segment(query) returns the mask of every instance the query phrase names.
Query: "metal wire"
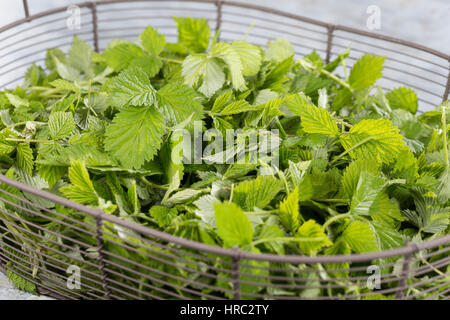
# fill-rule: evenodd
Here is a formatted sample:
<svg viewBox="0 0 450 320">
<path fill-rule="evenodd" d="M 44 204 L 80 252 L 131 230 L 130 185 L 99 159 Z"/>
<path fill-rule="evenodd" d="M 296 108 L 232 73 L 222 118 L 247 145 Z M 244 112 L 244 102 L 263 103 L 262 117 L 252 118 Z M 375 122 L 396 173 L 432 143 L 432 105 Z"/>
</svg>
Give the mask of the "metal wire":
<svg viewBox="0 0 450 320">
<path fill-rule="evenodd" d="M 383 294 L 400 299 L 448 299 L 449 291 L 450 235 L 424 243 L 412 244 L 388 251 L 340 256 L 283 256 L 245 252 L 237 248 L 230 250 L 184 239 L 95 210 L 34 188 L 0 175 L 0 182 L 20 192 L 20 196 L 0 187 L 0 268 L 36 285 L 38 291 L 60 299 L 223 299 L 228 298 L 297 299 L 357 299 Z M 168 6 L 166 2 L 185 3 L 183 10 L 191 10 L 219 27 L 228 42 L 245 36 L 245 32 L 234 30 L 249 26 L 245 19 L 258 21 L 249 36 L 253 40 L 262 42 L 273 39 L 273 35 L 289 37 L 298 56 L 315 49 L 328 61 L 338 54 L 334 48 L 346 49 L 345 40 L 356 46 L 351 53 L 364 54 L 376 48 L 387 55 L 385 68 L 390 74 L 383 76 L 383 90 L 391 90 L 390 84 L 402 84 L 417 90 L 419 100 L 429 106 L 435 105 L 428 99 L 446 100 L 450 87 L 449 55 L 405 41 L 346 27 L 322 22 L 273 9 L 230 1 L 208 0 L 132 0 L 108 0 L 97 2 L 85 2 L 78 4 L 87 19 L 83 29 L 75 33 L 86 37 L 98 53 L 100 46 L 99 42 L 117 38 L 117 32 L 125 31 L 121 38 L 135 38 L 142 28 L 138 26 L 117 27 L 113 25 L 128 20 L 124 12 L 134 14 L 135 21 L 159 20 L 153 26 L 164 31 L 165 35 L 176 37 L 176 25 L 167 22 L 171 17 L 166 13 L 179 8 Z M 0 47 L 0 72 L 4 87 L 17 83 L 24 76 L 11 79 L 11 74 L 44 60 L 45 49 L 37 49 L 50 43 L 59 48 L 70 46 L 59 28 L 41 32 L 39 28 L 56 25 L 65 19 L 59 16 L 66 8 L 58 8 L 30 15 L 27 1 L 23 0 L 25 17 L 0 29 L 0 43 L 10 42 L 7 46 Z M 73 210 L 91 220 L 91 224 L 35 203 L 30 196 L 40 198 Z M 66 267 L 79 264 L 82 275 L 82 290 L 68 290 Z M 380 289 L 369 290 L 367 268 L 373 264 L 383 271 L 379 278 Z M 115 5 L 144 2 L 150 5 L 119 7 Z M 322 295 L 309 298 L 307 290 L 320 290 Z M 407 48 L 407 52 L 384 45 L 387 43 Z M 350 64 L 358 58 L 352 54 L 349 58 Z M 26 215 L 46 221 L 28 220 Z M 398 66 L 408 66 L 409 70 L 402 70 Z M 23 41 L 33 42 L 24 47 Z M 427 54 L 413 54 L 411 50 Z M 67 229 L 64 234 L 58 230 Z M 42 41 L 32 41 L 40 37 Z M 422 64 L 430 65 L 430 70 Z"/>
</svg>

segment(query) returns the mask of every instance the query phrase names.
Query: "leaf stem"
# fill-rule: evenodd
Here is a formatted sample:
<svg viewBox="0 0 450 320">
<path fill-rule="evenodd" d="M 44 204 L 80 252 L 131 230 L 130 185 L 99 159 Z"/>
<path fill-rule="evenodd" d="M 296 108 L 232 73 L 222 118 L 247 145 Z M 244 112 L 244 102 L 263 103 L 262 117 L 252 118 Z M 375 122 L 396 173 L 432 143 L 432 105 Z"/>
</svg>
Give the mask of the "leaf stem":
<svg viewBox="0 0 450 320">
<path fill-rule="evenodd" d="M 443 143 L 444 151 L 446 162 L 446 166 L 448 169 L 449 165 L 448 144 L 447 137 L 447 133 L 446 114 L 446 109 L 444 105 L 442 105 L 442 121 L 443 139 Z"/>
<path fill-rule="evenodd" d="M 38 125 L 45 125 L 48 123 L 44 122 L 34 121 L 28 120 L 30 121 L 25 121 L 16 123 L 9 127 L 11 128 L 15 128 L 16 126 L 25 125 L 27 124 L 25 123 L 31 122 Z"/>
<path fill-rule="evenodd" d="M 362 140 L 351 147 L 333 159 L 330 163 L 330 165 L 334 163 L 338 160 L 340 159 L 351 151 L 355 149 L 365 143 L 369 141 L 374 139 L 375 138 L 371 136 Z"/>
<path fill-rule="evenodd" d="M 345 81 L 336 76 L 324 69 L 320 69 L 320 72 L 326 76 L 330 78 L 338 83 L 343 86 L 350 90 L 351 93 L 354 93 L 354 89 Z"/>
<path fill-rule="evenodd" d="M 182 64 L 183 62 L 182 60 L 174 59 L 163 57 L 159 57 L 161 60 L 174 63 Z"/>
<path fill-rule="evenodd" d="M 155 189 L 168 190 L 168 187 L 166 186 L 158 185 L 150 182 L 146 179 L 144 178 L 146 177 L 141 177 L 140 180 L 145 184 L 150 187 Z"/>
<path fill-rule="evenodd" d="M 325 229 L 333 223 L 341 219 L 347 218 L 350 217 L 350 213 L 346 213 L 344 214 L 339 214 L 335 216 L 332 217 L 325 222 L 323 226 L 323 229 Z"/>
<path fill-rule="evenodd" d="M 49 143 L 53 141 L 51 140 L 45 140 L 31 139 L 13 138 L 5 138 L 6 141 L 23 142 L 30 142 L 39 143 Z"/>
</svg>

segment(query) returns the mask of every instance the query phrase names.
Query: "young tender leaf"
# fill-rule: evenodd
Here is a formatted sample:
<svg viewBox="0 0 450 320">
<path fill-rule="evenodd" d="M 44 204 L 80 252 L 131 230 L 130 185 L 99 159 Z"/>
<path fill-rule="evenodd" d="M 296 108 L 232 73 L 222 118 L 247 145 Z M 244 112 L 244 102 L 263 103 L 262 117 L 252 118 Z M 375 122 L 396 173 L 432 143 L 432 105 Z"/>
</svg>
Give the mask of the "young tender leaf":
<svg viewBox="0 0 450 320">
<path fill-rule="evenodd" d="M 361 174 L 365 171 L 374 175 L 378 175 L 379 171 L 377 163 L 367 159 L 357 159 L 349 164 L 349 166 L 345 169 L 342 180 L 342 186 L 344 194 L 349 198 L 353 196 L 356 190 Z"/>
<path fill-rule="evenodd" d="M 49 116 L 48 125 L 50 135 L 53 140 L 61 140 L 69 136 L 75 128 L 76 124 L 72 114 L 73 113 L 67 112 L 56 111 L 58 112 L 54 112 Z"/>
<path fill-rule="evenodd" d="M 66 80 L 60 79 L 59 79 L 52 81 L 50 84 L 54 87 L 58 89 L 61 89 L 76 92 L 74 93 L 79 93 L 81 89 L 80 88 L 78 85 L 72 82 L 70 82 Z"/>
<path fill-rule="evenodd" d="M 230 72 L 232 85 L 235 90 L 243 91 L 247 89 L 243 75 L 243 67 L 240 56 L 233 48 L 230 44 L 226 43 L 216 43 L 211 50 L 211 56 L 221 59 L 226 63 Z"/>
<path fill-rule="evenodd" d="M 419 177 L 418 172 L 418 164 L 417 160 L 414 155 L 410 150 L 405 148 L 405 150 L 399 154 L 394 165 L 393 172 L 397 178 L 405 179 L 407 183 L 414 183 L 417 178 Z"/>
<path fill-rule="evenodd" d="M 75 35 L 71 49 L 69 51 L 69 62 L 72 67 L 80 71 L 89 77 L 93 75 L 92 56 L 93 51 L 91 47 L 83 40 Z"/>
<path fill-rule="evenodd" d="M 33 151 L 27 143 L 21 143 L 17 145 L 16 153 L 17 151 L 16 157 L 17 165 L 24 170 L 31 176 L 32 176 L 34 164 L 33 157 Z"/>
<path fill-rule="evenodd" d="M 383 188 L 385 183 L 384 179 L 378 176 L 375 176 L 370 173 L 366 171 L 362 171 L 360 175 L 358 183 L 355 191 L 352 198 L 350 209 L 351 214 L 359 215 L 363 215 L 367 216 L 373 203 Z"/>
<path fill-rule="evenodd" d="M 371 252 L 378 251 L 378 246 L 376 237 L 370 225 L 364 222 L 358 221 L 354 221 L 349 224 L 342 234 L 341 239 L 346 242 L 353 251 L 359 253 Z"/>
<path fill-rule="evenodd" d="M 374 120 L 363 120 L 361 121 L 350 129 L 349 133 L 340 137 L 342 144 L 353 159 L 367 159 L 369 160 L 388 163 L 398 155 L 405 146 L 403 138 L 399 133 L 399 129 L 393 125 L 389 120 L 383 119 Z"/>
<path fill-rule="evenodd" d="M 56 65 L 55 58 L 59 60 L 60 62 L 64 63 L 68 60 L 64 52 L 57 48 L 52 48 L 47 50 L 45 62 L 45 66 L 46 66 L 48 70 L 53 71 L 56 69 Z"/>
<path fill-rule="evenodd" d="M 54 58 L 55 63 L 56 65 L 56 69 L 59 76 L 63 79 L 69 81 L 76 81 L 81 79 L 81 75 L 79 70 L 76 69 L 68 64 L 61 62 L 56 58 Z"/>
<path fill-rule="evenodd" d="M 269 218 L 263 225 L 257 239 L 268 239 L 280 237 L 284 237 L 284 232 L 277 226 L 279 225 L 272 223 L 273 219 Z M 268 241 L 263 244 L 269 251 L 279 254 L 284 254 L 284 245 L 282 241 L 275 241 L 271 240 L 273 241 Z"/>
<path fill-rule="evenodd" d="M 234 189 L 233 198 L 233 202 L 237 204 L 242 208 L 246 210 L 252 210 L 256 207 L 262 209 L 268 205 L 271 201 L 278 193 L 282 189 L 283 185 L 281 181 L 271 176 L 258 176 L 255 180 L 240 182 Z"/>
<path fill-rule="evenodd" d="M 182 44 L 191 50 L 196 53 L 203 52 L 208 48 L 210 36 L 210 28 L 206 19 L 195 19 L 190 17 L 184 18 L 174 17 L 178 30 L 178 42 Z"/>
<path fill-rule="evenodd" d="M 138 57 L 145 56 L 144 50 L 140 47 L 136 45 L 131 43 L 125 42 L 126 43 L 121 43 L 114 46 L 108 48 L 103 52 L 103 56 L 108 66 L 110 66 L 114 71 L 119 72 L 128 67 L 132 60 Z"/>
<path fill-rule="evenodd" d="M 185 83 L 191 87 L 197 86 L 201 83 L 200 87 L 198 89 L 199 91 L 209 98 L 218 90 L 222 87 L 225 81 L 225 74 L 217 59 L 209 57 L 203 54 L 196 54 L 188 56 L 183 62 L 182 69 L 182 74 L 185 80 Z"/>
<path fill-rule="evenodd" d="M 71 166 L 69 169 L 69 178 L 72 185 L 62 187 L 60 190 L 64 196 L 73 201 L 83 204 L 98 205 L 98 199 L 92 182 L 90 179 L 89 174 L 83 162 L 78 160 L 71 160 Z"/>
<path fill-rule="evenodd" d="M 24 106 L 28 107 L 29 105 L 29 104 L 28 100 L 20 97 L 16 95 L 9 93 L 5 93 L 6 96 L 9 101 L 14 107 L 18 108 Z"/>
<path fill-rule="evenodd" d="M 274 91 L 282 91 L 283 89 L 282 84 L 285 79 L 287 74 L 291 68 L 293 64 L 293 57 L 289 57 L 279 63 L 273 68 L 269 72 L 265 78 L 264 85 L 263 83 L 263 88 L 271 89 Z"/>
<path fill-rule="evenodd" d="M 243 69 L 242 72 L 244 76 L 253 76 L 257 74 L 261 66 L 262 61 L 261 50 L 256 46 L 249 43 L 245 41 L 240 41 L 236 40 L 238 41 L 233 41 L 231 45 L 233 49 L 240 57 Z"/>
<path fill-rule="evenodd" d="M 152 78 L 158 74 L 161 69 L 163 65 L 163 64 L 162 60 L 155 56 L 144 56 L 140 57 L 137 57 L 130 61 L 129 67 L 132 68 L 139 68 L 143 70 L 147 75 L 148 78 Z"/>
<path fill-rule="evenodd" d="M 404 87 L 400 87 L 392 90 L 386 94 L 386 98 L 388 99 L 390 107 L 393 109 L 403 109 L 408 111 L 414 114 L 417 112 L 418 106 L 418 99 L 416 93 L 412 90 L 408 88 Z"/>
<path fill-rule="evenodd" d="M 326 109 L 316 107 L 310 102 L 308 100 L 304 94 L 296 94 L 291 96 L 286 100 L 286 104 L 291 111 L 301 117 L 301 124 L 305 132 L 310 133 L 316 133 L 323 134 L 331 136 L 337 136 L 339 133 L 336 123 L 331 117 L 329 113 Z"/>
<path fill-rule="evenodd" d="M 114 119 L 112 124 L 106 129 L 105 148 L 112 155 L 119 160 L 124 167 L 138 169 L 147 161 L 151 161 L 159 149 L 162 142 L 162 137 L 164 133 L 164 122 L 160 113 L 153 107 L 128 107 L 117 114 Z"/>
<path fill-rule="evenodd" d="M 214 203 L 214 208 L 216 220 L 217 233 L 223 241 L 226 247 L 232 247 L 236 245 L 243 246 L 251 243 L 253 236 L 253 230 L 250 221 L 240 208 L 233 203 Z"/>
<path fill-rule="evenodd" d="M 161 53 L 164 48 L 166 42 L 165 37 L 165 35 L 161 34 L 155 29 L 153 27 L 149 26 L 141 33 L 139 37 L 141 44 L 147 52 L 153 55 L 157 56 Z"/>
<path fill-rule="evenodd" d="M 225 106 L 229 103 L 232 98 L 233 94 L 233 91 L 231 90 L 227 90 L 219 96 L 218 96 L 214 102 L 211 112 L 216 113 L 218 113 L 222 111 Z"/>
<path fill-rule="evenodd" d="M 279 217 L 282 224 L 286 229 L 295 234 L 299 226 L 299 192 L 297 186 L 288 196 L 284 201 L 280 203 L 279 213 Z"/>
<path fill-rule="evenodd" d="M 404 239 L 401 233 L 398 232 L 391 224 L 381 221 L 373 221 L 370 223 L 372 227 L 376 234 L 378 241 L 378 247 L 382 250 L 387 250 L 401 247 L 404 243 Z"/>
<path fill-rule="evenodd" d="M 164 206 L 152 206 L 150 210 L 150 215 L 154 218 L 155 218 L 159 226 L 160 227 L 164 227 L 170 225 L 173 219 L 177 216 L 178 212 L 174 207 L 170 209 Z"/>
<path fill-rule="evenodd" d="M 129 203 L 131 204 L 133 214 L 139 214 L 141 209 L 141 207 L 137 191 L 136 183 L 134 180 L 133 182 L 129 188 L 127 194 Z"/>
<path fill-rule="evenodd" d="M 302 253 L 309 255 L 315 255 L 318 251 L 324 247 L 329 246 L 333 244 L 327 237 L 321 225 L 320 225 L 314 220 L 310 219 L 301 225 L 297 232 L 296 237 L 301 238 L 318 238 L 314 240 L 299 242 L 299 247 Z"/>
<path fill-rule="evenodd" d="M 275 63 L 279 63 L 288 58 L 294 55 L 294 49 L 291 43 L 286 39 L 275 39 L 277 40 L 269 41 L 268 46 L 267 52 L 266 53 L 266 57 L 270 60 L 274 61 Z"/>
<path fill-rule="evenodd" d="M 173 126 L 182 122 L 193 114 L 191 121 L 201 120 L 203 116 L 202 112 L 203 108 L 198 95 L 193 89 L 181 83 L 169 83 L 160 89 L 157 93 L 157 106 L 163 116 L 167 121 L 167 125 Z"/>
<path fill-rule="evenodd" d="M 224 107 L 222 111 L 220 113 L 223 115 L 231 115 L 240 113 L 250 111 L 258 110 L 258 106 L 254 106 L 250 105 L 247 101 L 243 100 L 237 100 Z"/>
<path fill-rule="evenodd" d="M 382 75 L 383 66 L 385 58 L 367 54 L 357 60 L 351 70 L 349 78 L 349 82 L 352 88 L 356 90 L 360 90 L 370 88 Z"/>
<path fill-rule="evenodd" d="M 196 215 L 200 217 L 203 221 L 209 224 L 214 227 L 215 225 L 214 203 L 219 203 L 220 201 L 211 195 L 206 195 L 201 197 L 193 203 L 198 208 L 195 212 Z"/>
<path fill-rule="evenodd" d="M 141 68 L 129 68 L 118 75 L 113 81 L 111 85 L 111 93 L 108 101 L 114 106 L 119 107 L 123 107 L 128 105 L 137 106 L 152 106 L 155 100 L 156 91 L 151 84 L 146 73 Z"/>
<path fill-rule="evenodd" d="M 395 226 L 399 222 L 403 221 L 404 219 L 401 214 L 400 210 L 399 205 L 389 198 L 389 197 L 385 192 L 381 192 L 376 198 L 372 204 L 370 208 L 369 213 L 372 219 L 376 221 L 382 222 L 391 226 Z"/>
</svg>

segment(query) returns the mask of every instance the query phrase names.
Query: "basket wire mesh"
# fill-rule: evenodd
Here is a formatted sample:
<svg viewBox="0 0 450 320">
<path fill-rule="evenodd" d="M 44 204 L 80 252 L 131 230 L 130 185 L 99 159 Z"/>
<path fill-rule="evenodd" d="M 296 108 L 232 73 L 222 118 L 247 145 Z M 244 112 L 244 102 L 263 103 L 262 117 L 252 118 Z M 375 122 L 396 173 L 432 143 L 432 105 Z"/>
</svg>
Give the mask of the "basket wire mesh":
<svg viewBox="0 0 450 320">
<path fill-rule="evenodd" d="M 374 253 L 319 257 L 254 254 L 235 249 L 229 250 L 184 239 L 121 219 L 67 200 L 0 175 L 0 259 L 0 268 L 33 284 L 39 293 L 63 299 L 356 299 L 373 297 L 382 294 L 398 299 L 450 299 L 450 293 L 450 235 L 420 244 L 411 243 L 402 248 Z M 27 67 L 33 63 L 42 64 L 48 47 L 68 49 L 75 34 L 93 46 L 97 52 L 103 50 L 109 41 L 117 38 L 134 40 L 148 24 L 164 33 L 169 41 L 176 41 L 176 28 L 171 16 L 188 16 L 206 18 L 210 24 L 221 30 L 221 40 L 230 41 L 243 37 L 249 25 L 256 23 L 247 40 L 264 47 L 268 40 L 282 37 L 291 41 L 299 57 L 315 49 L 327 63 L 350 45 L 349 66 L 362 54 L 369 53 L 386 56 L 385 71 L 379 84 L 386 91 L 400 84 L 417 91 L 421 110 L 426 110 L 449 98 L 449 55 L 413 43 L 338 25 L 334 25 L 264 7 L 230 1 L 199 0 L 195 1 L 138 1 L 113 0 L 78 3 L 83 24 L 79 30 L 67 30 L 65 23 L 67 18 L 66 7 L 54 9 L 30 15 L 27 1 L 23 0 L 25 17 L 0 29 L 0 88 L 12 87 L 20 83 Z M 71 266 L 79 266 L 82 277 L 81 289 L 69 289 L 67 269 Z M 368 284 L 372 274 L 378 272 L 378 282 L 375 289 Z M 56 232 L 57 226 L 64 227 L 64 233 Z"/>
</svg>

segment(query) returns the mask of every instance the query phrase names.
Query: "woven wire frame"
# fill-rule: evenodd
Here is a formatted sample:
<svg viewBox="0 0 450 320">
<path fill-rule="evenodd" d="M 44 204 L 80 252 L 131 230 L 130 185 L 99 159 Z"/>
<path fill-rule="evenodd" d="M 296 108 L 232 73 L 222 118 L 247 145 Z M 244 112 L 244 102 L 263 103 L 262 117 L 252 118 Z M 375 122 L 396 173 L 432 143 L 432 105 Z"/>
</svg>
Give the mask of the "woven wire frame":
<svg viewBox="0 0 450 320">
<path fill-rule="evenodd" d="M 395 299 L 450 299 L 450 235 L 420 244 L 410 244 L 398 249 L 365 254 L 314 257 L 255 254 L 235 249 L 229 250 L 184 239 L 121 219 L 67 200 L 0 175 L 0 266 L 9 276 L 27 280 L 37 292 L 61 299 L 353 299 L 377 297 L 381 294 Z M 385 71 L 378 84 L 386 90 L 401 85 L 413 88 L 418 93 L 420 110 L 427 110 L 447 99 L 449 92 L 449 55 L 405 41 L 342 26 L 329 24 L 268 8 L 229 1 L 198 0 L 194 1 L 133 1 L 115 0 L 80 3 L 81 27 L 71 31 L 66 27 L 67 13 L 65 7 L 30 15 L 27 1 L 24 0 L 25 18 L 0 28 L 0 88 L 12 87 L 20 83 L 27 68 L 33 63 L 43 65 L 46 50 L 51 46 L 67 50 L 74 34 L 88 42 L 98 51 L 103 50 L 110 40 L 119 38 L 133 41 L 148 24 L 165 34 L 169 42 L 176 41 L 176 28 L 171 16 L 188 16 L 206 18 L 213 27 L 221 30 L 221 40 L 229 41 L 243 38 L 249 25 L 256 24 L 246 40 L 264 47 L 269 39 L 286 38 L 294 45 L 296 55 L 301 56 L 315 50 L 327 63 L 350 45 L 352 52 L 348 59 L 348 67 L 362 54 L 369 53 L 386 56 Z M 67 271 L 70 266 L 78 266 L 81 277 L 81 289 L 68 285 L 72 278 Z M 65 232 L 57 232 L 59 226 Z"/>
</svg>

